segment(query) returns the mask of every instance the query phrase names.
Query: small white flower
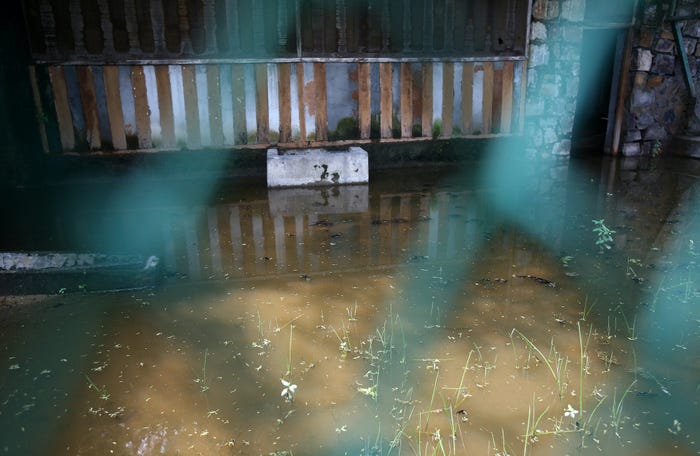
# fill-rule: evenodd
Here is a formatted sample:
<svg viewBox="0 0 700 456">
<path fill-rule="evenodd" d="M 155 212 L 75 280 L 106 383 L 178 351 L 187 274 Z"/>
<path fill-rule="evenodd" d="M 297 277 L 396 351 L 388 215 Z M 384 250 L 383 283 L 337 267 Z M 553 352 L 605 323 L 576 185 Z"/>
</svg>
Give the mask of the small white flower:
<svg viewBox="0 0 700 456">
<path fill-rule="evenodd" d="M 577 409 L 576 411 L 571 405 L 572 404 L 568 404 L 564 414 L 565 417 L 569 417 L 573 419 L 575 419 L 577 414 L 579 413 Z"/>
<path fill-rule="evenodd" d="M 282 384 L 284 388 L 281 393 L 281 396 L 285 398 L 288 402 L 293 402 L 294 399 L 294 395 L 297 388 L 297 385 L 287 381 L 283 379 L 280 379 Z"/>
</svg>

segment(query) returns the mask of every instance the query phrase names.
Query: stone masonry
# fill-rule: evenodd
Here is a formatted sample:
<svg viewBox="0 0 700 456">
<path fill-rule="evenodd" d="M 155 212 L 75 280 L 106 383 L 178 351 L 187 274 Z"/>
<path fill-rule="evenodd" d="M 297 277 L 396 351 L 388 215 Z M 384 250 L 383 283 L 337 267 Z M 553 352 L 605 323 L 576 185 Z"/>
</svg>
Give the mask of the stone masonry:
<svg viewBox="0 0 700 456">
<path fill-rule="evenodd" d="M 626 116 L 621 151 L 625 156 L 656 154 L 662 152 L 674 135 L 700 132 L 699 109 L 692 100 L 686 82 L 681 58 L 673 32 L 673 24 L 667 19 L 675 14 L 671 10 L 671 0 L 643 0 L 638 11 L 638 26 L 634 32 L 629 79 L 629 94 L 626 98 Z M 687 54 L 693 82 L 697 86 L 700 57 L 700 19 L 680 22 L 685 50 Z M 700 13 L 700 6 L 696 0 L 679 0 L 675 16 L 684 16 Z"/>
<path fill-rule="evenodd" d="M 585 0 L 534 0 L 532 7 L 526 101 L 525 126 L 529 141 L 529 152 L 547 156 L 568 155 L 571 147 L 571 138 L 578 91 L 580 71 L 580 56 L 585 8 Z"/>
</svg>

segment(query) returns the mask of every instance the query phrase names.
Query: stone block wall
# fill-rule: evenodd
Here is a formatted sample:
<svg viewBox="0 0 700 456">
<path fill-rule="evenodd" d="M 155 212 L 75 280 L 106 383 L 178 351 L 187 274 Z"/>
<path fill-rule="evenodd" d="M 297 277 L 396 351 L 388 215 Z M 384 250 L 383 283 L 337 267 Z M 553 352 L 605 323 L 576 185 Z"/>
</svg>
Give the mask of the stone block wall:
<svg viewBox="0 0 700 456">
<path fill-rule="evenodd" d="M 579 83 L 581 46 L 583 34 L 583 24 L 585 9 L 585 0 L 534 0 L 532 7 L 525 115 L 525 128 L 529 143 L 529 152 L 547 156 L 568 155 L 571 147 L 571 140 Z"/>
<path fill-rule="evenodd" d="M 638 26 L 634 32 L 629 79 L 629 95 L 626 99 L 626 116 L 621 147 L 621 154 L 628 156 L 656 154 L 664 150 L 673 135 L 700 131 L 699 110 L 694 104 L 686 84 L 682 61 L 674 35 L 672 22 L 667 19 L 675 14 L 671 9 L 672 0 L 641 0 L 638 12 Z M 699 77 L 698 68 L 700 64 L 700 20 L 689 20 L 680 23 L 685 48 L 693 81 L 696 87 Z M 695 0 L 678 0 L 676 17 L 700 13 L 700 4 Z"/>
</svg>

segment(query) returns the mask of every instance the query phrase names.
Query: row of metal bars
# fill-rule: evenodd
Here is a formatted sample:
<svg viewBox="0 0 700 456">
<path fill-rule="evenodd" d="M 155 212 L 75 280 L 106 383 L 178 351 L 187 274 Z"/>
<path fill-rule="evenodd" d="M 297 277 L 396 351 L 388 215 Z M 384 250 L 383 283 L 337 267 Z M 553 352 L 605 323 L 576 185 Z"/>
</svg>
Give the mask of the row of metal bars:
<svg viewBox="0 0 700 456">
<path fill-rule="evenodd" d="M 327 62 L 314 61 L 305 63 L 296 62 L 113 66 L 109 65 L 29 66 L 45 152 L 159 150 L 240 147 L 266 147 L 272 144 L 325 144 L 329 136 L 328 109 Z M 525 83 L 525 60 L 503 59 L 434 62 L 388 61 L 347 63 L 357 75 L 352 111 L 358 130 L 358 137 L 347 139 L 353 142 L 376 140 L 391 141 L 462 137 L 509 135 L 522 132 Z M 378 91 L 370 76 L 372 65 L 378 65 Z M 269 72 L 276 75 L 277 93 L 270 93 Z M 433 81 L 435 63 L 441 66 L 441 81 Z M 270 117 L 275 117 L 278 131 L 270 132 Z M 154 76 L 154 84 L 147 84 L 146 72 Z M 459 105 L 455 105 L 455 89 L 460 92 Z M 221 106 L 226 106 L 233 112 L 225 116 Z M 434 130 L 436 118 L 442 123 L 439 131 Z M 372 131 L 379 115 L 378 135 Z M 171 78 L 174 74 L 178 79 L 174 85 Z M 43 87 L 42 81 L 48 81 L 49 87 Z M 313 119 L 313 125 L 307 125 L 307 119 Z M 455 112 L 460 123 L 455 126 Z M 379 103 L 371 99 L 378 94 Z"/>
</svg>

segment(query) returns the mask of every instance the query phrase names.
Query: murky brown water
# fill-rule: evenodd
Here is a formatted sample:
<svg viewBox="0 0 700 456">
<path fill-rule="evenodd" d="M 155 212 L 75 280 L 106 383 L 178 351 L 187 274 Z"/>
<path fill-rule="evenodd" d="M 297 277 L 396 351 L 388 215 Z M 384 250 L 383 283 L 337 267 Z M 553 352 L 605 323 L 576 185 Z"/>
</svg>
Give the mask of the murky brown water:
<svg viewBox="0 0 700 456">
<path fill-rule="evenodd" d="M 486 179 L 490 164 L 476 164 L 466 173 L 427 170 L 377 173 L 370 185 L 326 190 L 266 190 L 256 186 L 221 185 L 210 193 L 200 188 L 201 198 L 183 186 L 127 188 L 114 187 L 100 193 L 112 205 L 94 202 L 96 191 L 81 191 L 60 209 L 53 207 L 43 229 L 53 237 L 44 244 L 73 249 L 127 249 L 161 256 L 169 275 L 159 289 L 106 294 L 70 293 L 19 305 L 7 300 L 1 324 L 0 450 L 10 454 L 285 454 L 306 455 L 411 454 L 550 455 L 573 454 L 697 454 L 700 388 L 700 203 L 698 162 L 649 162 L 517 164 L 513 171 L 496 162 L 504 179 Z M 609 250 L 596 245 L 594 218 L 615 231 Z"/>
</svg>

